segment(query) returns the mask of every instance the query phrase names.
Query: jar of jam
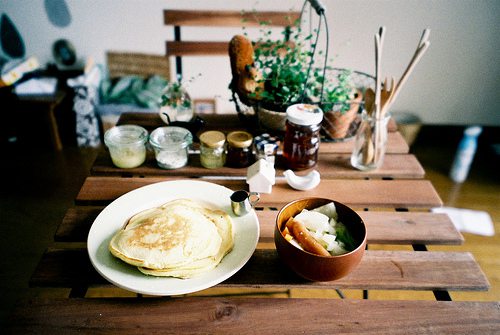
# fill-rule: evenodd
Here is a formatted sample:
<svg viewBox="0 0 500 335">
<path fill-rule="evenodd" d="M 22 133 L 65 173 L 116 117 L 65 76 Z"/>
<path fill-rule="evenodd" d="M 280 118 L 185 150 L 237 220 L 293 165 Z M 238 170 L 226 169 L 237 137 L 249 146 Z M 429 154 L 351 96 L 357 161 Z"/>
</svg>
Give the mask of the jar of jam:
<svg viewBox="0 0 500 335">
<path fill-rule="evenodd" d="M 253 137 L 250 133 L 243 131 L 232 131 L 227 136 L 227 144 L 228 142 L 226 162 L 228 166 L 235 167 L 239 168 L 246 167 L 253 163 L 254 159 L 252 149 Z"/>
<path fill-rule="evenodd" d="M 301 170 L 311 168 L 317 164 L 318 155 L 318 151 L 320 143 L 320 134 L 321 122 L 323 118 L 323 113 L 321 109 L 315 105 L 303 104 L 296 104 L 287 108 L 286 129 L 283 146 L 283 155 L 288 168 L 294 170 Z"/>
<path fill-rule="evenodd" d="M 200 135 L 200 162 L 203 167 L 211 169 L 219 168 L 224 166 L 226 160 L 225 147 L 226 138 L 223 132 L 217 131 L 206 131 Z"/>
</svg>

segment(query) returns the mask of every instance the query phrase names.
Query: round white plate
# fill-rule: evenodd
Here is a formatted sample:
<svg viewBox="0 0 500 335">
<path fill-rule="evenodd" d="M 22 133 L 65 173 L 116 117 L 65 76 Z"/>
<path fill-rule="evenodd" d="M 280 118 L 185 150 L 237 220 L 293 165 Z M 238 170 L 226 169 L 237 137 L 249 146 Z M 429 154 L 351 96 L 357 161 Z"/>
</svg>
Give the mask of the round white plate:
<svg viewBox="0 0 500 335">
<path fill-rule="evenodd" d="M 258 219 L 254 211 L 242 217 L 235 216 L 231 211 L 230 196 L 233 191 L 225 187 L 208 182 L 184 180 L 155 183 L 132 191 L 118 198 L 106 207 L 95 220 L 89 232 L 87 243 L 90 260 L 97 271 L 106 279 L 117 286 L 133 292 L 152 295 L 175 295 L 191 293 L 211 287 L 225 280 L 242 268 L 252 255 L 258 242 L 260 229 Z M 157 277 L 144 275 L 135 267 L 128 264 L 113 256 L 108 249 L 109 242 L 114 234 L 123 227 L 129 218 L 140 211 L 161 205 L 169 201 L 181 198 L 186 198 L 211 204 L 227 212 L 233 220 L 234 232 L 234 249 L 224 257 L 220 264 L 213 270 L 189 279 L 180 279 L 168 277 Z"/>
</svg>

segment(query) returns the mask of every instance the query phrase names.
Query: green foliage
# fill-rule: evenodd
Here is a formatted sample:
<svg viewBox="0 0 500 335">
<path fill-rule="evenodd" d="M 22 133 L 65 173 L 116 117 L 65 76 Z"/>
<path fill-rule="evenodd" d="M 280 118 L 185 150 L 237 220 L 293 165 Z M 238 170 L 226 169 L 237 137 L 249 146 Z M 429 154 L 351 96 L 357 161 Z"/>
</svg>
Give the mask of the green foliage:
<svg viewBox="0 0 500 335">
<path fill-rule="evenodd" d="M 255 66 L 262 74 L 263 89 L 256 91 L 251 98 L 259 96 L 264 104 L 273 105 L 279 109 L 294 103 L 300 100 L 306 84 L 308 66 L 312 55 L 311 50 L 311 46 L 306 46 L 305 42 L 312 38 L 312 35 L 302 37 L 300 28 L 297 24 L 285 28 L 282 32 L 283 37 L 279 40 L 275 40 L 271 39 L 272 31 L 263 28 L 267 27 L 267 23 L 261 22 L 261 36 L 258 40 L 253 42 L 255 57 Z"/>
<path fill-rule="evenodd" d="M 281 33 L 281 38 L 277 40 L 273 38 L 267 22 L 260 22 L 260 38 L 253 42 L 255 60 L 254 65 L 262 74 L 262 78 L 257 81 L 263 83 L 263 88 L 258 88 L 255 93 L 250 94 L 250 98 L 259 98 L 263 106 L 275 110 L 284 110 L 287 106 L 301 101 L 317 103 L 326 111 L 334 109 L 344 112 L 350 109 L 350 103 L 356 91 L 350 80 L 351 70 L 341 71 L 336 78 L 327 78 L 323 87 L 324 74 L 323 70 L 324 64 L 324 58 L 323 51 L 318 49 L 313 56 L 314 44 L 318 31 L 314 30 L 309 34 L 304 34 L 300 26 L 300 22 L 296 22 L 286 27 Z M 312 64 L 311 70 L 309 71 L 310 64 Z M 243 33 L 248 37 L 247 32 Z M 313 60 L 314 55 L 317 59 Z"/>
<path fill-rule="evenodd" d="M 351 70 L 345 69 L 339 72 L 336 78 L 333 78 L 333 80 L 327 80 L 324 90 L 323 94 L 323 98 L 321 103 L 321 107 L 324 111 L 335 110 L 339 110 L 342 114 L 350 109 L 350 102 L 354 97 L 356 90 L 351 80 Z"/>
<path fill-rule="evenodd" d="M 161 106 L 170 106 L 174 108 L 180 107 L 187 108 L 192 108 L 192 102 L 185 88 L 186 85 L 180 76 L 176 81 L 167 82 L 166 86 L 161 97 Z M 186 83 L 192 82 L 197 78 L 193 77 Z M 202 74 L 197 74 L 199 78 Z"/>
</svg>

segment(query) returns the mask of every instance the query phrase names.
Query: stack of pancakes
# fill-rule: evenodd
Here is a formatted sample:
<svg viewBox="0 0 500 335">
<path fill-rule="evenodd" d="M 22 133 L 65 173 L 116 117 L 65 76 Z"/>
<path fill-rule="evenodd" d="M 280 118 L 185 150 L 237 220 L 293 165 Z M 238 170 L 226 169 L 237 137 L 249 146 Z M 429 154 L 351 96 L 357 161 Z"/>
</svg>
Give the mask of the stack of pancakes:
<svg viewBox="0 0 500 335">
<path fill-rule="evenodd" d="M 169 202 L 161 206 L 143 211 L 133 216 L 128 222 L 125 227 L 115 234 L 109 244 L 109 249 L 114 256 L 119 258 L 127 263 L 138 267 L 141 272 L 149 275 L 188 278 L 215 268 L 221 261 L 224 256 L 232 250 L 234 243 L 233 229 L 231 219 L 227 213 L 218 209 L 214 209 L 200 203 L 186 199 L 177 199 Z"/>
</svg>

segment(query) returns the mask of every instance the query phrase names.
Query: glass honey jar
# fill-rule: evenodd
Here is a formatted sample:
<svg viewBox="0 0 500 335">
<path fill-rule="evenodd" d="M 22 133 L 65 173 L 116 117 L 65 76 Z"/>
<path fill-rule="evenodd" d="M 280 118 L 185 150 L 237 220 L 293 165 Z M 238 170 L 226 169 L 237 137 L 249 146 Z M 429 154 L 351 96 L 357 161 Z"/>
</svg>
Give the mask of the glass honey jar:
<svg viewBox="0 0 500 335">
<path fill-rule="evenodd" d="M 225 146 L 226 138 L 223 132 L 217 131 L 206 131 L 199 136 L 200 142 L 200 162 L 202 166 L 209 169 L 213 169 L 223 167 L 225 163 L 226 159 Z"/>
<path fill-rule="evenodd" d="M 243 131 L 232 131 L 227 136 L 227 148 L 226 165 L 232 167 L 240 168 L 247 167 L 254 162 L 253 150 L 252 149 L 253 137 L 250 133 Z"/>
<path fill-rule="evenodd" d="M 318 106 L 306 104 L 296 104 L 287 108 L 286 128 L 283 146 L 283 157 L 288 168 L 294 170 L 302 170 L 310 168 L 317 164 L 318 156 L 318 151 L 320 143 L 320 130 L 323 117 L 323 112 Z"/>
</svg>

